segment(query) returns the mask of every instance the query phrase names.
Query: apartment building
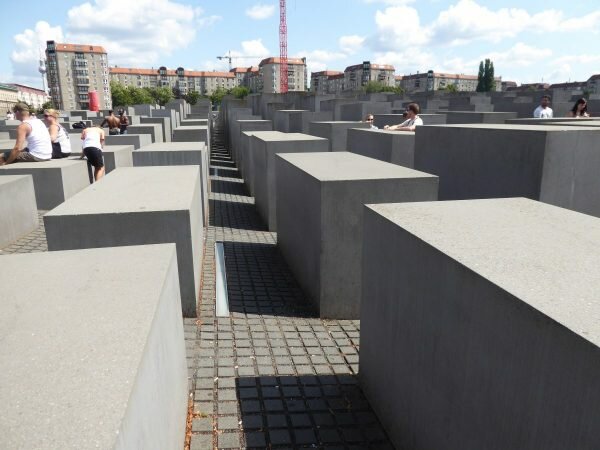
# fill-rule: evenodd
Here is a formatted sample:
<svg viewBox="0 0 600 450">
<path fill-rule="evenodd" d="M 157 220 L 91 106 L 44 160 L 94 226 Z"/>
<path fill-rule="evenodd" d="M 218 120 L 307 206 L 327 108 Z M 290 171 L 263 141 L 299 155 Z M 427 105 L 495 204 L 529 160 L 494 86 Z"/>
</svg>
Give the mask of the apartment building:
<svg viewBox="0 0 600 450">
<path fill-rule="evenodd" d="M 340 83 L 336 83 L 332 80 L 336 80 L 335 76 L 339 77 L 340 75 L 343 80 L 344 72 L 327 70 L 326 71 L 312 72 L 311 77 L 310 91 L 319 94 L 334 94 L 338 92 L 334 88 Z"/>
<path fill-rule="evenodd" d="M 196 91 L 202 95 L 210 95 L 218 88 L 231 89 L 237 85 L 236 73 L 232 72 L 189 71 L 180 67 L 175 70 L 168 69 L 163 66 L 157 69 L 129 68 L 122 68 L 118 67 L 110 68 L 110 80 L 114 81 L 126 86 L 145 87 L 168 87 L 172 89 L 177 89 L 180 93 L 184 95 L 191 91 Z"/>
<path fill-rule="evenodd" d="M 361 90 L 363 86 L 372 81 L 376 81 L 381 83 L 386 86 L 395 86 L 395 69 L 392 65 L 373 64 L 368 61 L 364 61 L 363 63 L 347 67 L 344 71 L 344 86 L 343 90 L 348 91 L 357 91 Z"/>
<path fill-rule="evenodd" d="M 37 109 L 41 108 L 43 104 L 50 100 L 50 96 L 43 90 L 19 84 L 11 84 L 9 85 L 17 89 L 17 96 L 19 102 L 24 102 L 32 106 Z"/>
<path fill-rule="evenodd" d="M 112 107 L 109 80 L 108 58 L 105 50 L 102 46 L 91 45 L 60 43 L 53 41 L 46 41 L 47 79 L 51 98 L 57 108 L 64 110 L 89 109 L 89 91 L 97 91 L 100 109 L 108 109 Z"/>
<path fill-rule="evenodd" d="M 237 86 L 242 86 L 247 87 L 253 92 L 259 92 L 252 89 L 257 87 L 259 83 L 257 79 L 259 68 L 255 66 L 249 67 L 237 67 L 230 70 L 230 72 L 234 74 L 236 79 Z"/>
<path fill-rule="evenodd" d="M 7 84 L 0 83 L 0 119 L 4 119 L 6 117 L 6 113 L 9 112 L 18 101 L 18 91 L 14 86 Z"/>
<path fill-rule="evenodd" d="M 450 85 L 454 85 L 457 91 L 461 91 L 472 92 L 476 91 L 478 80 L 478 76 L 474 75 L 452 74 L 435 72 L 431 70 L 427 72 L 405 75 L 398 77 L 397 84 L 404 89 L 407 93 L 433 91 L 444 89 Z M 496 85 L 496 91 L 502 91 L 502 82 L 501 77 L 495 77 Z"/>
<path fill-rule="evenodd" d="M 280 57 L 271 57 L 262 60 L 259 65 L 258 72 L 258 81 L 254 83 L 258 89 L 252 92 L 273 93 L 280 93 Z M 288 91 L 306 91 L 307 87 L 307 83 L 306 58 L 288 58 Z"/>
</svg>

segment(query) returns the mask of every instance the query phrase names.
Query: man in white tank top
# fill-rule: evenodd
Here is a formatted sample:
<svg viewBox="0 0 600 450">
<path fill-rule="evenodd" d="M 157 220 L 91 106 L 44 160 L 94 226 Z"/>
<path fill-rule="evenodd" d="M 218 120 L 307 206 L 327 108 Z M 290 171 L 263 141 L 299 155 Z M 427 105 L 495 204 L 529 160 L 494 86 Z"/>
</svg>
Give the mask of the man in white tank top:
<svg viewBox="0 0 600 450">
<path fill-rule="evenodd" d="M 94 180 L 97 181 L 104 176 L 105 172 L 102 149 L 105 139 L 105 134 L 103 129 L 98 126 L 95 126 L 83 129 L 81 136 L 82 141 L 82 151 L 81 160 L 85 156 L 88 162 L 88 166 L 94 166 Z"/>
<path fill-rule="evenodd" d="M 10 151 L 4 153 L 0 153 L 0 165 L 9 164 L 15 162 L 38 162 L 51 160 L 52 154 L 52 145 L 50 135 L 44 123 L 40 120 L 30 116 L 29 107 L 23 103 L 17 103 L 13 108 L 16 119 L 23 122 L 17 127 L 17 138 L 14 148 Z"/>
</svg>

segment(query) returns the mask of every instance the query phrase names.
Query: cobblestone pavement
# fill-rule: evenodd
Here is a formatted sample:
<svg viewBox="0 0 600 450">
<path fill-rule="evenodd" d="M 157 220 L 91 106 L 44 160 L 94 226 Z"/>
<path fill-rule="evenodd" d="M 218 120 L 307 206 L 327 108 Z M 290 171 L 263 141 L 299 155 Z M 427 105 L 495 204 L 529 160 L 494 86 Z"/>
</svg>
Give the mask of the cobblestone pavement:
<svg viewBox="0 0 600 450">
<path fill-rule="evenodd" d="M 203 288 L 197 328 L 193 321 L 186 321 L 187 346 L 194 401 L 191 450 L 222 448 L 261 448 L 385 449 L 392 447 L 357 383 L 359 339 L 359 321 L 346 320 L 327 321 L 319 319 L 298 286 L 276 247 L 276 234 L 267 231 L 227 152 L 220 143 L 219 130 L 214 135 L 211 166 L 213 170 L 209 222 L 203 271 Z M 224 242 L 230 318 L 215 318 L 215 277 L 214 242 Z"/>
<path fill-rule="evenodd" d="M 382 428 L 357 384 L 359 340 L 359 321 L 327 321 L 319 319 L 298 286 L 276 247 L 276 234 L 267 231 L 256 210 L 253 198 L 248 196 L 235 166 L 220 143 L 220 134 L 216 131 L 211 164 L 213 174 L 209 224 L 206 237 L 202 288 L 198 319 L 184 319 L 191 393 L 194 399 L 191 450 L 253 448 L 388 449 L 392 449 Z M 215 318 L 215 242 L 224 242 L 230 313 L 230 318 Z M 10 246 L 0 249 L 0 254 L 48 251 L 41 211 L 39 228 Z"/>
</svg>

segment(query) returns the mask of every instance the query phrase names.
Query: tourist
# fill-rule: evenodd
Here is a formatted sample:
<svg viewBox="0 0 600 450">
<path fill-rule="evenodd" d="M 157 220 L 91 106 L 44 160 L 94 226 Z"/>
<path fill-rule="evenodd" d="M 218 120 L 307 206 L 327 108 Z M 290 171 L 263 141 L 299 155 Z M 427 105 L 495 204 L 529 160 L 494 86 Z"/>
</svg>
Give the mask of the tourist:
<svg viewBox="0 0 600 450">
<path fill-rule="evenodd" d="M 10 110 L 8 110 L 6 116 L 6 120 L 15 120 L 15 116 L 13 112 Z"/>
<path fill-rule="evenodd" d="M 545 95 L 541 98 L 540 105 L 534 110 L 533 117 L 543 119 L 553 118 L 553 110 L 549 107 L 550 101 L 550 96 Z"/>
<path fill-rule="evenodd" d="M 103 177 L 105 173 L 105 170 L 103 158 L 102 149 L 105 139 L 105 134 L 103 129 L 99 126 L 94 126 L 83 129 L 81 136 L 82 142 L 82 153 L 81 160 L 85 156 L 88 162 L 88 166 L 94 166 L 94 180 L 97 181 Z"/>
<path fill-rule="evenodd" d="M 369 123 L 370 125 L 370 129 L 378 129 L 378 127 L 374 125 L 374 118 L 373 114 L 370 114 L 370 113 L 366 115 L 364 122 Z"/>
<path fill-rule="evenodd" d="M 120 119 L 115 116 L 113 110 L 109 110 L 109 115 L 106 117 L 104 119 L 100 126 L 102 129 L 107 124 L 109 128 L 109 135 L 120 135 Z"/>
<path fill-rule="evenodd" d="M 29 108 L 27 104 L 19 102 L 12 108 L 16 119 L 22 122 L 17 128 L 17 138 L 13 149 L 4 153 L 0 153 L 0 166 L 16 162 L 36 162 L 49 161 L 52 156 L 52 145 L 50 135 L 44 123 L 40 120 L 30 117 Z"/>
<path fill-rule="evenodd" d="M 420 108 L 417 103 L 410 103 L 407 107 L 406 114 L 407 120 L 406 120 L 400 124 L 396 125 L 389 126 L 389 125 L 384 126 L 384 129 L 392 131 L 415 131 L 417 125 L 418 126 L 423 125 L 423 120 L 419 116 Z"/>
<path fill-rule="evenodd" d="M 120 134 L 122 135 L 127 134 L 127 128 L 129 124 L 129 120 L 126 113 L 122 108 L 119 112 L 119 116 L 120 116 L 119 120 L 120 128 Z"/>
<path fill-rule="evenodd" d="M 53 109 L 48 109 L 44 111 L 44 122 L 46 123 L 51 138 L 52 146 L 52 159 L 59 159 L 71 156 L 71 144 L 69 134 L 62 125 L 58 122 L 59 112 Z"/>
<path fill-rule="evenodd" d="M 587 111 L 587 101 L 585 98 L 581 98 L 579 99 L 578 99 L 569 113 L 569 117 L 580 118 L 585 117 L 589 117 L 589 115 Z"/>
</svg>

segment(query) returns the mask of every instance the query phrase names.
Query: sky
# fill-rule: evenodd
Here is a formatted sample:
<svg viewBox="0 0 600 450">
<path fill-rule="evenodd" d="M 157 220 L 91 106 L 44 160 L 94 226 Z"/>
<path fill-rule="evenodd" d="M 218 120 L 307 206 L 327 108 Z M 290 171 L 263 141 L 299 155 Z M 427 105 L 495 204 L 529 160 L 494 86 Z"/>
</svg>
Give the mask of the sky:
<svg viewBox="0 0 600 450">
<path fill-rule="evenodd" d="M 393 65 L 398 75 L 434 70 L 440 72 L 476 74 L 480 60 L 490 58 L 494 63 L 496 76 L 519 83 L 584 81 L 600 69 L 600 0 L 530 0 L 526 2 L 507 0 L 287 0 L 288 57 L 307 57 L 308 71 L 337 70 L 366 61 Z M 54 2 L 28 0 L 25 10 L 21 2 L 4 2 L 2 8 L 0 82 L 14 82 L 42 88 L 41 77 L 37 70 L 39 58 L 47 40 L 105 46 L 110 66 L 148 68 L 163 66 L 196 70 L 228 70 L 228 62 L 215 58 L 231 52 L 234 67 L 256 65 L 263 57 L 279 55 L 279 2 L 247 0 L 62 0 Z"/>
</svg>

